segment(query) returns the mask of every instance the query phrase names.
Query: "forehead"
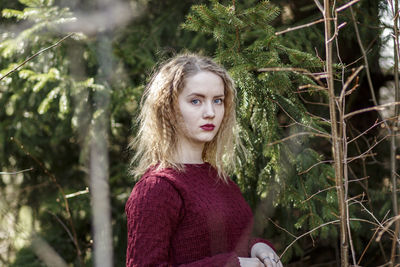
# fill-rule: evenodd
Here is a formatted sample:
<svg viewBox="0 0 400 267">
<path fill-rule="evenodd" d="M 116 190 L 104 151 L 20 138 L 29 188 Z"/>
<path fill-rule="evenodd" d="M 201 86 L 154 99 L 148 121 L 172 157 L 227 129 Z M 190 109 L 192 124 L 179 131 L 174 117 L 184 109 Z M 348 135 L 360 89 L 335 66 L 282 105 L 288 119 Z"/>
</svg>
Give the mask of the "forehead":
<svg viewBox="0 0 400 267">
<path fill-rule="evenodd" d="M 206 71 L 202 71 L 186 78 L 185 80 L 184 87 L 181 93 L 184 95 L 195 93 L 206 95 L 224 95 L 224 83 L 221 77 L 216 74 L 212 72 Z"/>
</svg>

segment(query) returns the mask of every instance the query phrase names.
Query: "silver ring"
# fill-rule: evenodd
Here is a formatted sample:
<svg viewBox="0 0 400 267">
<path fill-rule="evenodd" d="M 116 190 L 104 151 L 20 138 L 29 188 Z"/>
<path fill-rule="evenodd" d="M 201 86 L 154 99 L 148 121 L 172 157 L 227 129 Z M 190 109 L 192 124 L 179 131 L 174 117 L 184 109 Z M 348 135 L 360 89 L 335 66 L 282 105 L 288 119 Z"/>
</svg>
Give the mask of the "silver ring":
<svg viewBox="0 0 400 267">
<path fill-rule="evenodd" d="M 263 263 L 265 260 L 265 259 L 269 258 L 268 259 L 272 260 L 269 256 L 265 256 L 262 260 Z"/>
<path fill-rule="evenodd" d="M 278 261 L 278 260 L 270 258 L 269 256 L 265 256 L 262 260 L 263 263 L 265 260 L 265 259 L 269 258 L 268 259 L 277 263 Z"/>
</svg>

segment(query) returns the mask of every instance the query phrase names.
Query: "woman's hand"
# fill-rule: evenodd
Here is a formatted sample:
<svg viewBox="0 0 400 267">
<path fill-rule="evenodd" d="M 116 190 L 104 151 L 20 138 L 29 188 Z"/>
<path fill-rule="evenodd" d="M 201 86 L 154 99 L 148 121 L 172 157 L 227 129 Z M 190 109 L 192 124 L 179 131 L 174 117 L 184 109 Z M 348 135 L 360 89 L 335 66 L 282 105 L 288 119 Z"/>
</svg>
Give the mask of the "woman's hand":
<svg viewBox="0 0 400 267">
<path fill-rule="evenodd" d="M 283 266 L 279 258 L 279 257 L 271 247 L 264 243 L 259 242 L 261 243 L 257 243 L 252 247 L 251 252 L 251 257 L 255 257 L 259 259 L 266 267 L 283 267 Z"/>
<path fill-rule="evenodd" d="M 237 257 L 239 258 L 240 266 L 243 267 L 264 267 L 265 265 L 257 258 L 253 258 Z"/>
</svg>

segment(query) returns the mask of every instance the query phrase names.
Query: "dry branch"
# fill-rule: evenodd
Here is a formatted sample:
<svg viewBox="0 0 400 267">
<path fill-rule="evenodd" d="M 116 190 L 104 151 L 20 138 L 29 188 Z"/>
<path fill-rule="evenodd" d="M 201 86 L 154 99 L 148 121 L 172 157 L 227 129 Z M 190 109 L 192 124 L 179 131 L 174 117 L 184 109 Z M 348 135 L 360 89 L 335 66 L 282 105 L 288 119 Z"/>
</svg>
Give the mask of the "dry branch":
<svg viewBox="0 0 400 267">
<path fill-rule="evenodd" d="M 39 51 L 30 57 L 25 60 L 17 66 L 5 74 L 4 76 L 0 77 L 0 81 L 11 74 L 16 71 L 21 67 L 34 58 L 46 51 L 54 47 L 59 45 L 65 40 L 70 37 L 76 33 L 71 33 L 64 37 L 54 44 Z"/>
<path fill-rule="evenodd" d="M 0 172 L 0 175 L 13 175 L 26 172 L 33 170 L 33 168 L 28 168 L 30 169 L 25 169 L 20 171 L 10 172 Z"/>
<path fill-rule="evenodd" d="M 320 225 L 305 233 L 295 238 L 285 249 L 281 254 L 279 258 L 280 260 L 283 256 L 292 245 L 300 239 L 305 236 L 310 234 L 315 231 L 323 227 L 332 224 L 337 223 L 341 220 L 334 220 Z"/>
<path fill-rule="evenodd" d="M 344 10 L 349 7 L 350 7 L 360 1 L 361 0 L 354 0 L 352 1 L 351 1 L 348 3 L 336 9 L 336 12 L 340 12 Z"/>
<path fill-rule="evenodd" d="M 372 111 L 377 111 L 382 110 L 388 107 L 393 106 L 400 105 L 400 101 L 398 102 L 393 102 L 376 106 L 371 107 L 363 109 L 362 109 L 349 113 L 344 116 L 344 119 L 348 119 L 349 117 L 362 113 Z"/>
</svg>

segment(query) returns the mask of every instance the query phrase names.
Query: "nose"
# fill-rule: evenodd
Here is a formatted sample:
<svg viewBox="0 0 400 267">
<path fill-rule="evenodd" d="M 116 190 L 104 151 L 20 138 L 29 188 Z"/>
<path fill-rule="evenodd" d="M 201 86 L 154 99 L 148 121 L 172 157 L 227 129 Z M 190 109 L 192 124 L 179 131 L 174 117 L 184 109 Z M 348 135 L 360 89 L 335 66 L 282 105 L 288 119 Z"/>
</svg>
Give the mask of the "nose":
<svg viewBox="0 0 400 267">
<path fill-rule="evenodd" d="M 215 116 L 215 112 L 213 104 L 209 102 L 208 101 L 206 105 L 204 105 L 203 117 L 206 118 L 214 118 Z"/>
</svg>

